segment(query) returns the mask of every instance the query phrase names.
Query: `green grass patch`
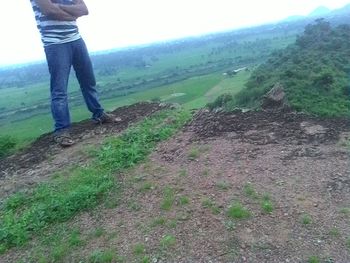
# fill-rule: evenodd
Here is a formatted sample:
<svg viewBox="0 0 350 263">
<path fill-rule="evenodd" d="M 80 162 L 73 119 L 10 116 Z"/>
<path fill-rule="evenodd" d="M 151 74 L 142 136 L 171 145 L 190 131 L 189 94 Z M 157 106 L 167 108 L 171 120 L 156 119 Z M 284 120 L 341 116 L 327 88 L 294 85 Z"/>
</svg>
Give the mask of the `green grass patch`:
<svg viewBox="0 0 350 263">
<path fill-rule="evenodd" d="M 225 181 L 220 181 L 216 183 L 216 187 L 220 190 L 225 191 L 229 190 L 231 186 L 230 183 L 229 183 Z"/>
<path fill-rule="evenodd" d="M 179 171 L 179 175 L 182 177 L 186 177 L 187 175 L 188 174 L 186 169 L 182 169 Z"/>
<path fill-rule="evenodd" d="M 121 136 L 108 139 L 101 149 L 97 151 L 96 160 L 84 168 L 78 167 L 70 170 L 69 176 L 60 176 L 36 187 L 29 193 L 18 193 L 11 196 L 4 202 L 0 209 L 0 242 L 3 246 L 2 250 L 15 246 L 20 246 L 24 244 L 35 235 L 52 224 L 68 221 L 79 212 L 89 210 L 101 203 L 113 189 L 119 190 L 118 184 L 115 180 L 114 173 L 131 167 L 145 159 L 155 146 L 157 142 L 167 139 L 190 118 L 190 114 L 182 111 L 164 111 L 130 128 Z"/>
<path fill-rule="evenodd" d="M 188 159 L 193 160 L 194 160 L 198 159 L 200 155 L 200 151 L 198 147 L 195 147 L 191 148 L 188 154 Z"/>
<path fill-rule="evenodd" d="M 104 251 L 100 250 L 95 250 L 97 251 L 93 251 L 88 260 L 89 263 L 106 263 L 119 262 L 123 262 L 123 260 L 117 253 L 112 250 L 108 250 Z"/>
<path fill-rule="evenodd" d="M 179 199 L 179 205 L 184 206 L 184 205 L 188 205 L 190 201 L 188 197 L 186 196 L 180 196 Z"/>
<path fill-rule="evenodd" d="M 347 217 L 350 217 L 350 208 L 346 207 L 340 209 L 340 213 Z"/>
<path fill-rule="evenodd" d="M 162 217 L 157 217 L 159 218 L 155 218 L 151 223 L 151 227 L 164 226 L 166 224 L 167 220 L 166 218 Z"/>
<path fill-rule="evenodd" d="M 95 238 L 99 238 L 105 235 L 108 232 L 102 227 L 97 227 L 91 234 L 91 236 Z"/>
<path fill-rule="evenodd" d="M 308 260 L 308 263 L 321 263 L 321 261 L 319 257 L 315 256 L 311 256 Z"/>
<path fill-rule="evenodd" d="M 15 148 L 17 144 L 17 140 L 11 136 L 0 136 L 0 159 L 11 153 Z"/>
<path fill-rule="evenodd" d="M 175 201 L 175 192 L 173 188 L 167 187 L 166 187 L 163 192 L 163 199 L 161 203 L 161 209 L 163 210 L 170 211 Z"/>
<path fill-rule="evenodd" d="M 349 236 L 346 240 L 346 246 L 349 251 L 350 251 L 350 238 Z"/>
<path fill-rule="evenodd" d="M 248 184 L 245 184 L 243 188 L 245 195 L 249 197 L 250 198 L 254 199 L 258 199 L 259 198 L 258 194 L 251 183 L 246 183 Z"/>
<path fill-rule="evenodd" d="M 248 209 L 244 208 L 242 204 L 238 202 L 235 202 L 231 204 L 231 205 L 228 209 L 227 214 L 230 218 L 237 219 L 246 219 L 250 217 L 251 215 L 251 214 Z"/>
<path fill-rule="evenodd" d="M 341 235 L 339 229 L 335 227 L 334 227 L 330 229 L 329 234 L 330 236 L 336 238 L 340 236 Z"/>
<path fill-rule="evenodd" d="M 134 255 L 139 256 L 143 255 L 146 251 L 144 244 L 139 244 L 141 243 L 134 245 L 133 251 Z"/>
<path fill-rule="evenodd" d="M 269 195 L 264 194 L 263 199 L 261 205 L 261 209 L 262 209 L 264 213 L 272 213 L 274 209 L 274 207 L 272 201 L 270 199 Z"/>
<path fill-rule="evenodd" d="M 216 205 L 215 201 L 209 198 L 205 198 L 202 202 L 202 206 L 205 208 L 209 208 L 210 209 L 212 213 L 216 215 L 220 213 L 220 208 Z"/>
<path fill-rule="evenodd" d="M 166 250 L 167 249 L 171 248 L 172 247 L 176 244 L 176 238 L 172 235 L 165 235 L 160 241 L 161 248 Z"/>
<path fill-rule="evenodd" d="M 140 186 L 139 191 L 142 192 L 147 192 L 152 190 L 156 188 L 155 187 L 154 183 L 150 182 L 145 182 Z"/>
<path fill-rule="evenodd" d="M 312 219 L 310 215 L 306 214 L 304 214 L 301 218 L 301 223 L 304 225 L 310 225 L 312 223 Z"/>
</svg>

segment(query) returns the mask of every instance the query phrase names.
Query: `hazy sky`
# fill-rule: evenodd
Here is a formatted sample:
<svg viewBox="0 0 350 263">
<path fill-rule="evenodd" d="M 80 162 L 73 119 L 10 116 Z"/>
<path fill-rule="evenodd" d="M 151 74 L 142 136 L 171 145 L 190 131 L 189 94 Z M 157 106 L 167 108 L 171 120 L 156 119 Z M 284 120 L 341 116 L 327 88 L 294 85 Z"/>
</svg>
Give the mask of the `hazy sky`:
<svg viewBox="0 0 350 263">
<path fill-rule="evenodd" d="M 291 15 L 306 15 L 322 4 L 331 9 L 342 7 L 347 4 L 350 0 L 231 0 L 122 0 L 118 1 L 112 0 L 85 0 L 91 15 L 79 19 L 80 31 L 84 38 L 90 51 L 94 51 L 127 46 L 183 37 L 259 24 L 282 19 Z M 29 0 L 11 0 L 4 2 L 0 10 L 1 39 L 0 44 L 0 65 L 26 62 L 45 58 L 42 46 Z"/>
</svg>

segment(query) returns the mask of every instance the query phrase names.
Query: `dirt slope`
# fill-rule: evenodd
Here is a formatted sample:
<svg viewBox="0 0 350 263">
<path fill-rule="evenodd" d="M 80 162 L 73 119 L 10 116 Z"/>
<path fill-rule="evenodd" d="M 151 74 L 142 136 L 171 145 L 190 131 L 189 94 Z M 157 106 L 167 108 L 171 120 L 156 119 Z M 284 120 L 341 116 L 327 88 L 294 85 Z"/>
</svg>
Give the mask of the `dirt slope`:
<svg viewBox="0 0 350 263">
<path fill-rule="evenodd" d="M 47 179 L 56 171 L 68 166 L 83 164 L 87 161 L 88 155 L 82 151 L 89 146 L 94 147 L 102 142 L 108 136 L 116 135 L 125 129 L 131 124 L 136 122 L 144 118 L 165 107 L 165 105 L 160 105 L 156 103 L 138 103 L 133 105 L 118 108 L 112 113 L 121 118 L 121 122 L 111 124 L 97 125 L 90 120 L 81 121 L 72 125 L 71 135 L 76 142 L 75 146 L 64 149 L 53 142 L 51 133 L 45 134 L 39 138 L 29 147 L 22 152 L 4 159 L 0 159 L 0 198 L 5 196 L 12 192 L 32 185 Z"/>
<path fill-rule="evenodd" d="M 254 263 L 307 262 L 314 255 L 324 262 L 350 263 L 350 161 L 348 140 L 350 136 L 350 121 L 343 119 L 324 120 L 290 112 L 250 112 L 216 113 L 200 110 L 185 128 L 171 140 L 161 144 L 146 163 L 122 175 L 117 175 L 124 188 L 118 207 L 112 208 L 101 207 L 96 212 L 80 215 L 71 223 L 72 227 L 79 229 L 83 236 L 89 236 L 94 229 L 103 229 L 103 233 L 94 239 L 89 238 L 85 245 L 66 258 L 66 262 L 78 262 L 96 250 L 113 250 L 130 262 L 141 262 L 135 251 L 136 244 L 143 244 L 150 262 L 250 262 Z M 82 163 L 86 157 L 78 150 L 49 149 L 52 159 L 49 163 L 46 157 L 34 156 L 36 169 L 31 169 L 39 181 L 43 176 L 42 170 L 49 165 L 48 172 L 68 162 L 63 156 L 72 156 Z M 26 169 L 14 164 L 17 158 L 25 158 L 21 155 L 8 160 L 14 165 L 1 164 L 6 171 L 15 172 L 0 179 L 1 187 L 7 186 L 10 178 L 27 178 Z M 229 216 L 228 211 L 232 203 L 239 203 L 249 211 L 250 217 L 239 219 Z M 139 111 L 129 119 L 133 120 L 159 109 L 158 105 L 143 105 L 147 110 Z M 78 132 L 75 136 L 89 143 L 101 137 L 96 135 L 86 138 Z M 12 262 L 20 256 L 10 252 L 3 262 Z M 268 200 L 273 208 L 269 211 L 263 210 L 262 202 Z M 167 199 L 171 201 L 169 206 L 165 206 Z M 103 127 L 98 127 L 93 131 L 98 131 Z M 129 112 L 121 116 L 130 116 Z"/>
</svg>

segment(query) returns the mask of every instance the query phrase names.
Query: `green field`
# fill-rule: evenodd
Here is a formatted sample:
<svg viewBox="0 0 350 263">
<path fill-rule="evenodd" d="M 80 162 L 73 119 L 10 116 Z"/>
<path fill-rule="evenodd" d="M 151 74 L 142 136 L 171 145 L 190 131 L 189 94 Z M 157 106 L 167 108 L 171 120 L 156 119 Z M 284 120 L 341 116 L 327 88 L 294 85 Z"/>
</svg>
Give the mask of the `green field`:
<svg viewBox="0 0 350 263">
<path fill-rule="evenodd" d="M 156 44 L 144 47 L 102 53 L 91 56 L 94 66 L 101 103 L 108 112 L 121 106 L 133 104 L 142 101 L 157 101 L 180 104 L 186 109 L 200 108 L 213 101 L 220 95 L 224 93 L 236 94 L 240 90 L 244 88 L 253 68 L 264 62 L 273 51 L 284 48 L 295 40 L 295 35 L 300 29 L 291 27 L 271 33 L 271 29 L 267 27 L 257 33 L 255 29 L 237 32 L 229 32 L 165 43 Z M 18 141 L 19 147 L 52 130 L 53 122 L 50 111 L 49 76 L 46 65 L 42 63 L 37 65 L 24 66 L 14 70 L 0 70 L 0 137 L 9 135 Z M 87 110 L 73 71 L 69 83 L 69 101 L 72 122 L 76 122 L 90 118 L 90 114 Z M 241 72 L 233 77 L 224 76 L 223 73 L 247 66 L 250 70 Z"/>
<path fill-rule="evenodd" d="M 177 103 L 184 105 L 185 108 L 199 108 L 204 106 L 209 102 L 213 101 L 218 95 L 229 92 L 236 93 L 244 87 L 245 81 L 250 77 L 250 72 L 242 72 L 231 78 L 222 75 L 222 73 L 218 73 L 195 77 L 174 84 L 158 87 L 126 96 L 102 100 L 102 103 L 107 111 L 110 111 L 121 106 L 133 104 L 140 101 L 148 101 L 156 98 L 161 100 L 162 102 Z M 51 131 L 53 124 L 51 114 L 47 113 L 38 115 L 22 121 L 10 123 L 1 127 L 0 135 L 10 135 L 17 138 L 21 141 L 29 141 L 43 134 Z M 71 109 L 72 121 L 75 122 L 89 118 L 90 115 L 85 106 L 81 105 Z M 41 86 L 36 89 L 44 89 Z"/>
</svg>

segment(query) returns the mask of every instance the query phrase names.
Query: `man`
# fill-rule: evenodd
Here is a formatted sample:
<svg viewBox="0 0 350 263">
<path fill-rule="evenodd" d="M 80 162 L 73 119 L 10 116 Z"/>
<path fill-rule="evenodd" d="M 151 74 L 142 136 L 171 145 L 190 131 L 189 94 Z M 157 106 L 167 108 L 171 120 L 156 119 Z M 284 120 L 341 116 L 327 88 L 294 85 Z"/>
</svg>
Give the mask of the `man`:
<svg viewBox="0 0 350 263">
<path fill-rule="evenodd" d="M 54 134 L 54 140 L 60 145 L 64 147 L 70 146 L 75 143 L 69 134 L 69 129 L 71 125 L 67 96 L 67 89 L 69 76 L 72 65 L 73 66 L 86 104 L 88 109 L 92 114 L 92 118 L 98 123 L 110 123 L 118 120 L 112 115 L 105 113 L 98 100 L 97 95 L 95 78 L 90 58 L 85 44 L 79 33 L 76 21 L 77 18 L 88 14 L 88 10 L 86 5 L 83 0 L 30 0 L 35 16 L 38 28 L 41 34 L 41 38 L 43 43 L 50 75 L 51 109 L 53 118 L 55 123 Z"/>
</svg>

